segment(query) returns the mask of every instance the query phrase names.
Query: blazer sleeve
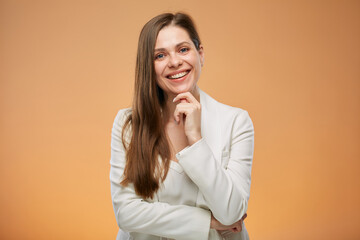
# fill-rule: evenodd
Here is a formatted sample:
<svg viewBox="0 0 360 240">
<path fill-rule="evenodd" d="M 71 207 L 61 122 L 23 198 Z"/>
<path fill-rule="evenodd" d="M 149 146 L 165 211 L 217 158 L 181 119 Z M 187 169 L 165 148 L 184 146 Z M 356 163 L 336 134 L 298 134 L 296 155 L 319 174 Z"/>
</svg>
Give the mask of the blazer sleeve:
<svg viewBox="0 0 360 240">
<path fill-rule="evenodd" d="M 110 171 L 111 193 L 112 201 L 115 214 L 118 225 L 122 230 L 130 232 L 137 232 L 170 238 L 183 239 L 208 239 L 211 215 L 209 211 L 201 208 L 182 205 L 172 205 L 162 202 L 151 202 L 141 198 L 136 194 L 132 184 L 129 184 L 126 188 L 120 185 L 123 175 L 125 164 L 125 151 L 122 144 L 121 138 L 122 124 L 124 117 L 124 110 L 120 110 L 115 119 L 112 129 Z"/>
<path fill-rule="evenodd" d="M 223 158 L 230 158 L 226 167 L 221 167 L 221 164 L 215 158 L 205 139 L 203 138 L 194 144 L 177 153 L 176 157 L 186 173 L 199 188 L 209 208 L 216 219 L 225 225 L 230 225 L 240 220 L 247 210 L 248 203 L 250 192 L 251 172 L 254 143 L 254 130 L 252 122 L 247 112 L 240 109 L 239 113 L 235 116 L 232 126 L 230 140 L 230 148 L 227 156 L 223 154 Z"/>
</svg>

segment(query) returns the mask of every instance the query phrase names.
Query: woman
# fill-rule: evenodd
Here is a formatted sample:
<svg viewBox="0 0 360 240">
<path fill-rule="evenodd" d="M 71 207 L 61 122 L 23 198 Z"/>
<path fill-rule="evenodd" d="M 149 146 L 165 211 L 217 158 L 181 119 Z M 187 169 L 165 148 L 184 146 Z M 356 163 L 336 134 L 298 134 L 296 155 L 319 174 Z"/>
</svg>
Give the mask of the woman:
<svg viewBox="0 0 360 240">
<path fill-rule="evenodd" d="M 150 20 L 142 29 L 139 40 L 136 65 L 135 92 L 132 108 L 120 110 L 115 119 L 112 131 L 110 181 L 113 206 L 119 228 L 118 239 L 248 239 L 248 234 L 243 224 L 246 214 L 249 196 L 253 150 L 253 126 L 250 118 L 246 111 L 219 103 L 198 88 L 197 84 L 204 61 L 204 50 L 197 32 L 189 15 L 178 13 L 176 14 L 162 14 Z"/>
</svg>

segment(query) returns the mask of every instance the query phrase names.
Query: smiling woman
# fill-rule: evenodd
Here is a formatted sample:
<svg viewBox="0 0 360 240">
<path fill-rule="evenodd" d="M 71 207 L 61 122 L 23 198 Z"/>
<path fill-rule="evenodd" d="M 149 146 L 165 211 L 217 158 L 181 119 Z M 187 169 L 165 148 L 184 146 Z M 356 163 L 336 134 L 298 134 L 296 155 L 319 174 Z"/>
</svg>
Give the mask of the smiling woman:
<svg viewBox="0 0 360 240">
<path fill-rule="evenodd" d="M 117 238 L 122 240 L 133 239 L 248 239 L 248 235 L 244 225 L 249 197 L 254 138 L 253 125 L 247 111 L 219 103 L 198 88 L 197 84 L 204 61 L 204 50 L 193 22 L 188 15 L 181 13 L 174 14 L 168 13 L 157 16 L 149 21 L 143 28 L 140 35 L 137 54 L 134 101 L 131 109 L 121 109 L 115 119 L 112 132 L 110 171 L 111 191 L 114 210 L 119 229 Z"/>
<path fill-rule="evenodd" d="M 187 31 L 182 28 L 175 25 L 170 25 L 163 28 L 158 34 L 155 46 L 155 60 L 154 65 L 157 78 L 157 83 L 162 90 L 166 92 L 171 99 L 174 99 L 177 94 L 184 92 L 190 92 L 194 95 L 198 95 L 196 84 L 200 76 L 202 66 L 204 59 L 203 47 L 201 45 L 197 47 L 195 45 L 191 40 Z"/>
</svg>

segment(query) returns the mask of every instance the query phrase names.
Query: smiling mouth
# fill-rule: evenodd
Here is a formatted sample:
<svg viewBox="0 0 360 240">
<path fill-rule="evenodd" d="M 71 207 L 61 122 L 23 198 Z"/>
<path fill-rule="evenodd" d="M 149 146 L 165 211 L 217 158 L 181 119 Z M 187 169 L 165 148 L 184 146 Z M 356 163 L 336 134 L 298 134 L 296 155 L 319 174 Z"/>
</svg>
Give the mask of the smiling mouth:
<svg viewBox="0 0 360 240">
<path fill-rule="evenodd" d="M 167 78 L 170 79 L 178 79 L 183 77 L 187 75 L 190 71 L 191 70 L 187 70 L 187 71 L 182 72 L 172 75 L 168 75 Z"/>
</svg>

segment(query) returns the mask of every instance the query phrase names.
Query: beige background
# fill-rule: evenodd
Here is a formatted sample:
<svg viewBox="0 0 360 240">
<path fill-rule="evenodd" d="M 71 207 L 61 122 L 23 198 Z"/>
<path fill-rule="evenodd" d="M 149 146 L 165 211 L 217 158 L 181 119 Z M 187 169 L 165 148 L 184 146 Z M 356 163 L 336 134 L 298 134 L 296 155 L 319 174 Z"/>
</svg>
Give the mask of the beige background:
<svg viewBox="0 0 360 240">
<path fill-rule="evenodd" d="M 205 64 L 199 85 L 202 89 L 221 102 L 248 110 L 254 123 L 256 133 L 251 195 L 246 223 L 251 239 L 360 239 L 360 5 L 360 1 L 232 1 L 228 0 L 218 1 L 154 1 L 66 0 L 50 1 L 0 0 L 0 191 L 0 239 L 115 239 L 117 228 L 111 203 L 109 178 L 110 132 L 117 110 L 131 105 L 137 39 L 141 28 L 151 17 L 166 11 L 186 11 L 195 18 L 205 49 Z"/>
</svg>

